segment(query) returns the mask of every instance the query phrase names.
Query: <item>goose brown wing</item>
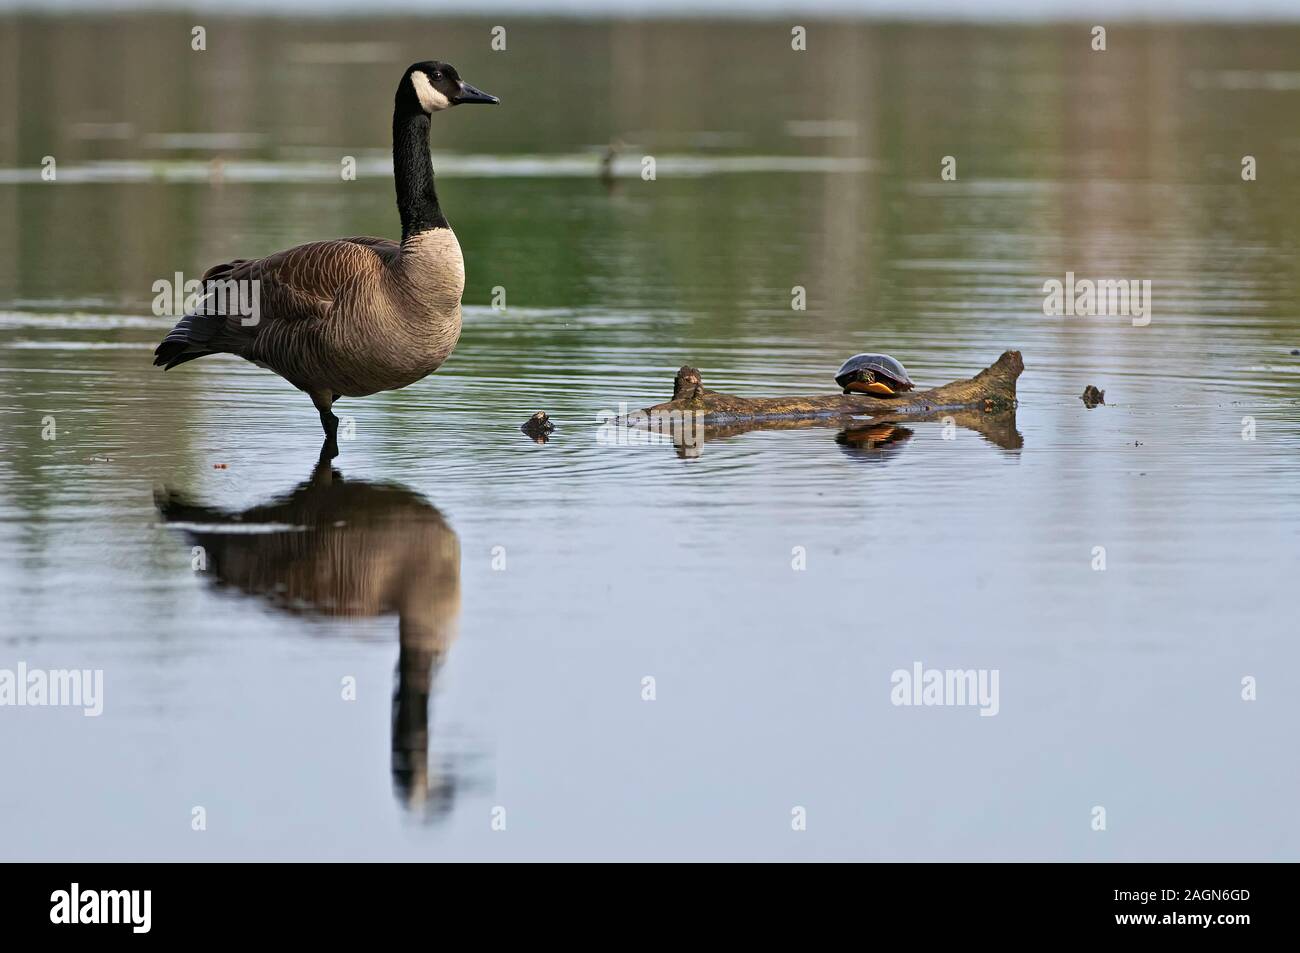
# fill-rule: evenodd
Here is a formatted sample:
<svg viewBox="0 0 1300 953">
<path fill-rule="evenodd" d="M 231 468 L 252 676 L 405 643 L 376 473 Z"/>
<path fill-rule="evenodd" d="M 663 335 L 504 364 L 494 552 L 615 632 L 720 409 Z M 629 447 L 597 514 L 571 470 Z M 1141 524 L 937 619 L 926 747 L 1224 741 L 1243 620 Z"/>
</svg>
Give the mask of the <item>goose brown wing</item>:
<svg viewBox="0 0 1300 953">
<path fill-rule="evenodd" d="M 204 294 L 197 307 L 183 317 L 155 350 L 155 364 L 170 367 L 194 358 L 221 352 L 245 355 L 261 333 L 274 323 L 328 317 L 338 294 L 344 287 L 372 273 L 376 278 L 400 252 L 400 247 L 389 239 L 353 238 L 300 245 L 259 259 L 238 259 L 211 267 L 203 276 Z"/>
<path fill-rule="evenodd" d="M 354 237 L 342 240 L 371 249 L 386 265 L 391 265 L 395 263 L 400 254 L 400 244 L 390 239 L 371 237 Z"/>
</svg>

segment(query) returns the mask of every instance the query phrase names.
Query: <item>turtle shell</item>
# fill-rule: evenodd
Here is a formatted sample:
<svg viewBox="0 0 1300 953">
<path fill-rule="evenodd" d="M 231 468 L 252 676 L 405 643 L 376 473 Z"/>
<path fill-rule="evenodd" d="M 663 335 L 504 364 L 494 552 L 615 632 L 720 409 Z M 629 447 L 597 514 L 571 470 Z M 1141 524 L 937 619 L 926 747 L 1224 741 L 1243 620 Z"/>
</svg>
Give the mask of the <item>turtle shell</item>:
<svg viewBox="0 0 1300 953">
<path fill-rule="evenodd" d="M 879 379 L 896 391 L 903 391 L 913 389 L 914 385 L 902 364 L 890 356 L 882 354 L 857 354 L 845 361 L 835 376 L 836 383 L 844 389 L 851 383 Z"/>
</svg>

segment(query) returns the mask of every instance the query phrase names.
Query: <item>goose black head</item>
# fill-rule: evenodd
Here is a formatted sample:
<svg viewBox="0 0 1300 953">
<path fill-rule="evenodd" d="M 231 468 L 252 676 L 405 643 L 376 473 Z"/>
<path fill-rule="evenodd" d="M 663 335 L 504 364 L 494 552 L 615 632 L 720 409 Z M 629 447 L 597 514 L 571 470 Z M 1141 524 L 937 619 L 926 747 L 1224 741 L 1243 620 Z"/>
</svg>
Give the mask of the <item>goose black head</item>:
<svg viewBox="0 0 1300 953">
<path fill-rule="evenodd" d="M 397 93 L 398 104 L 420 109 L 428 115 L 457 105 L 473 103 L 498 104 L 499 99 L 463 81 L 454 67 L 447 63 L 436 61 L 427 61 L 413 64 L 408 68 Z"/>
</svg>

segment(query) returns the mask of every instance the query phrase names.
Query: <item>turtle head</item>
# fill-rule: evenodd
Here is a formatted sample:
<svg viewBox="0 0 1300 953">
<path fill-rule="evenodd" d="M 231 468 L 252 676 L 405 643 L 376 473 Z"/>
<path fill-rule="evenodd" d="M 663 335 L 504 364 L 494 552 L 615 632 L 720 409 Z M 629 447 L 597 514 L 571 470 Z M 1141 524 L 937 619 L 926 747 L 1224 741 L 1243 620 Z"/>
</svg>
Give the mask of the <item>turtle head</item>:
<svg viewBox="0 0 1300 953">
<path fill-rule="evenodd" d="M 846 392 L 863 393 L 886 397 L 895 396 L 895 390 L 882 379 L 878 379 L 876 374 L 871 369 L 861 369 L 845 387 Z"/>
</svg>

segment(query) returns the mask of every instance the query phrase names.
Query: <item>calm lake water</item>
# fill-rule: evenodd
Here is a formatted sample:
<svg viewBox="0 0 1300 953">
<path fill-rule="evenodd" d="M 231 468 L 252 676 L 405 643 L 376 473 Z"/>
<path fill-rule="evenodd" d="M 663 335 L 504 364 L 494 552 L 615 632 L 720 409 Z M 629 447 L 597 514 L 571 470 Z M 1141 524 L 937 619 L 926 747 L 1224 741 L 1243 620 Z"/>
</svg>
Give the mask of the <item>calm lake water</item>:
<svg viewBox="0 0 1300 953">
<path fill-rule="evenodd" d="M 1091 52 L 1087 29 L 812 23 L 808 52 L 791 52 L 788 23 L 510 22 L 508 52 L 490 51 L 489 21 L 211 21 L 206 54 L 189 49 L 190 17 L 0 18 L 0 667 L 103 669 L 103 715 L 67 708 L 0 708 L 0 856 L 25 859 L 470 858 L 1256 859 L 1298 855 L 1296 573 L 1300 539 L 1300 305 L 1300 28 L 1112 26 L 1106 53 Z M 150 352 L 172 321 L 152 314 L 153 282 L 322 237 L 398 233 L 387 156 L 392 90 L 406 63 L 445 58 L 504 105 L 434 117 L 432 142 L 441 196 L 468 262 L 464 335 L 447 365 L 415 387 L 337 406 L 356 426 L 333 467 L 315 468 L 320 430 L 309 400 L 269 372 L 223 357 L 160 373 Z M 749 395 L 830 393 L 839 362 L 863 349 L 895 354 L 923 387 L 974 374 L 1008 347 L 1024 352 L 1018 417 L 1000 441 L 922 421 L 885 448 L 853 447 L 833 426 L 736 434 L 682 455 L 670 444 L 606 445 L 601 419 L 669 398 L 676 368 L 690 362 L 714 389 Z M 1043 282 L 1067 275 L 1152 282 L 1151 319 L 1044 316 Z M 997 670 L 1000 708 L 893 706 L 890 674 L 913 667 Z M 539 408 L 559 424 L 549 444 L 533 444 L 517 426 Z M 609 187 L 595 173 L 613 139 L 624 143 Z M 1106 390 L 1106 405 L 1088 411 L 1077 397 L 1088 383 Z"/>
</svg>

